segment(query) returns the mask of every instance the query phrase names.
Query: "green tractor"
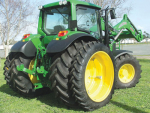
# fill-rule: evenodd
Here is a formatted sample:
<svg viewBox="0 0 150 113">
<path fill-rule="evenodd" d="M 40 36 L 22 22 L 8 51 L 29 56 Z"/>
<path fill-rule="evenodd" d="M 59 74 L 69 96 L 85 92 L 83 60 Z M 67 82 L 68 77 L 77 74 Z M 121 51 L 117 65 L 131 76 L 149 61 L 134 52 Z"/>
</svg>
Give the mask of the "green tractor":
<svg viewBox="0 0 150 113">
<path fill-rule="evenodd" d="M 139 41 L 142 39 L 142 35 L 139 31 L 137 32 L 135 27 L 131 23 L 129 19 L 124 21 L 127 21 L 127 25 L 122 22 L 115 27 L 111 28 L 108 23 L 108 13 L 110 12 L 112 20 L 116 18 L 115 17 L 114 8 L 109 8 L 102 10 L 100 6 L 85 2 L 76 0 L 67 0 L 63 1 L 57 2 L 38 7 L 40 10 L 38 28 L 38 34 L 25 34 L 21 40 L 14 45 L 11 49 L 11 51 L 7 57 L 5 62 L 4 71 L 5 79 L 8 85 L 15 91 L 27 96 L 34 96 L 49 92 L 51 90 L 55 91 L 55 96 L 62 100 L 66 105 L 71 106 L 79 106 L 85 110 L 90 111 L 101 107 L 107 104 L 110 100 L 114 92 L 114 88 L 126 88 L 135 86 L 138 81 L 139 81 L 141 70 L 140 66 L 138 62 L 133 56 L 129 54 L 131 51 L 119 50 L 116 49 L 116 42 L 119 42 L 122 38 L 126 38 L 130 35 L 135 38 Z M 105 11 L 105 15 L 102 17 L 102 11 Z M 132 30 L 128 29 L 128 26 L 132 28 Z M 128 31 L 122 30 L 127 29 Z"/>
</svg>

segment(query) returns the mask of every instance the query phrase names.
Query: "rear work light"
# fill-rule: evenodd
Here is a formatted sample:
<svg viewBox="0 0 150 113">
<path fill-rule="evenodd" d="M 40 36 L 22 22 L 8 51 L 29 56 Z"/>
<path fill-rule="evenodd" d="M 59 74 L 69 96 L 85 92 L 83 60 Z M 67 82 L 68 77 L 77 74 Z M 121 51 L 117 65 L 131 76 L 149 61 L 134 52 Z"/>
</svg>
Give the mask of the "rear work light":
<svg viewBox="0 0 150 113">
<path fill-rule="evenodd" d="M 69 31 L 60 31 L 58 34 L 59 37 L 65 36 L 68 32 Z"/>
<path fill-rule="evenodd" d="M 27 34 L 23 35 L 23 38 L 21 39 L 25 39 L 29 37 L 30 35 L 31 34 Z"/>
</svg>

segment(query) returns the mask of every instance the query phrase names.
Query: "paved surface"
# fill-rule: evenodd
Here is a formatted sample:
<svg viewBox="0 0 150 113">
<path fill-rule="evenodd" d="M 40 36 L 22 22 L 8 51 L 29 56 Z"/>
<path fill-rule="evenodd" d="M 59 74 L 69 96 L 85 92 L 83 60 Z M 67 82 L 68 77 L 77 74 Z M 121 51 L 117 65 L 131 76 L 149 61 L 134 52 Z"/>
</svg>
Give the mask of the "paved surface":
<svg viewBox="0 0 150 113">
<path fill-rule="evenodd" d="M 150 59 L 150 56 L 134 56 L 138 59 Z"/>
<path fill-rule="evenodd" d="M 128 50 L 133 51 L 133 55 L 139 56 L 137 55 L 143 55 L 141 56 L 145 55 L 148 56 L 146 55 L 150 56 L 150 44 L 135 44 L 131 45 L 125 44 L 127 45 L 121 45 L 121 48 L 124 50 Z"/>
</svg>

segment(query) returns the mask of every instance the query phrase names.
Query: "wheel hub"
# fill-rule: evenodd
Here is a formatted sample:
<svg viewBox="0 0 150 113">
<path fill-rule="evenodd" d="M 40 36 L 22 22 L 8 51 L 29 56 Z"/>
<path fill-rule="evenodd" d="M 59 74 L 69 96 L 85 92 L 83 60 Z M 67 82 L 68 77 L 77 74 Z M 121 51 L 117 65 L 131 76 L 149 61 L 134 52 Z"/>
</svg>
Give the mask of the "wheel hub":
<svg viewBox="0 0 150 113">
<path fill-rule="evenodd" d="M 119 75 L 118 73 L 119 79 L 120 81 L 124 83 L 130 83 L 128 82 L 132 81 L 132 79 L 133 79 L 135 74 L 135 70 L 133 66 L 130 64 L 124 64 L 119 70 Z"/>
</svg>

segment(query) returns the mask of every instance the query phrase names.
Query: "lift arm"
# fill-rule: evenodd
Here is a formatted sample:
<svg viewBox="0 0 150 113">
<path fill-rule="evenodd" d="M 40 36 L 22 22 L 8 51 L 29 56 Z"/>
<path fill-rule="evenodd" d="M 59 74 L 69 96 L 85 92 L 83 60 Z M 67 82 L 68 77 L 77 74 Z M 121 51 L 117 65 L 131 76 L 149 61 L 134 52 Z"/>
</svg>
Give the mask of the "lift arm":
<svg viewBox="0 0 150 113">
<path fill-rule="evenodd" d="M 143 38 L 142 31 L 141 30 L 137 30 L 137 29 L 127 16 L 128 15 L 124 14 L 123 19 L 118 24 L 113 27 L 114 29 L 114 30 L 110 32 L 112 32 L 111 36 L 118 36 L 116 35 L 120 32 L 119 31 L 123 29 L 122 33 L 120 35 L 116 40 L 117 42 L 121 40 L 121 39 L 130 38 L 135 38 L 139 43 Z"/>
</svg>

